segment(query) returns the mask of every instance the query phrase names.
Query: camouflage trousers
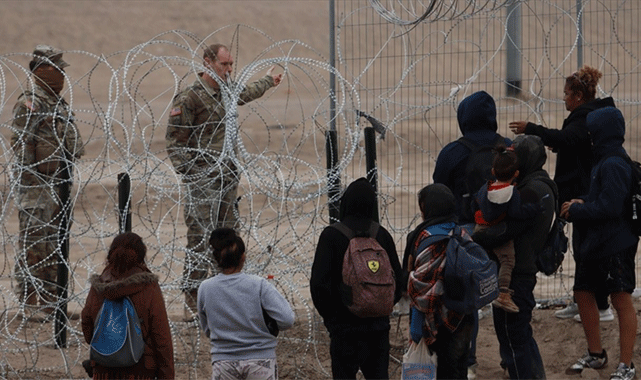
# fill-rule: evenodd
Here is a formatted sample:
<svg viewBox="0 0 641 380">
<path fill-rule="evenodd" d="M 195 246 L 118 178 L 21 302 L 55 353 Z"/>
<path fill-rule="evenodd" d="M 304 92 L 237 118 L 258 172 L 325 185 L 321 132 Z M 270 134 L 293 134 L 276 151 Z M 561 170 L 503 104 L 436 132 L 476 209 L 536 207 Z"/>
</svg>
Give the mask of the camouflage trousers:
<svg viewBox="0 0 641 380">
<path fill-rule="evenodd" d="M 57 298 L 57 272 L 60 259 L 57 249 L 59 244 L 59 230 L 61 219 L 61 208 L 52 194 L 57 195 L 57 190 L 47 189 L 32 189 L 22 194 L 18 203 L 19 225 L 19 244 L 20 252 L 16 258 L 14 270 L 16 283 L 14 290 L 16 294 L 22 301 L 40 299 L 41 303 L 55 302 Z M 38 295 L 34 299 L 34 294 Z"/>
<path fill-rule="evenodd" d="M 237 228 L 238 222 L 235 211 L 238 188 L 238 178 L 236 174 L 231 173 L 213 178 L 208 178 L 197 181 L 186 183 L 186 196 L 184 210 L 184 216 L 187 229 L 187 246 L 185 262 L 183 273 L 183 292 L 195 292 L 203 280 L 207 278 L 210 270 L 216 270 L 208 251 L 208 242 L 211 232 L 217 228 L 222 227 Z"/>
<path fill-rule="evenodd" d="M 224 360 L 214 362 L 212 368 L 212 380 L 278 380 L 277 360 L 275 359 L 262 359 L 240 360 Z"/>
</svg>

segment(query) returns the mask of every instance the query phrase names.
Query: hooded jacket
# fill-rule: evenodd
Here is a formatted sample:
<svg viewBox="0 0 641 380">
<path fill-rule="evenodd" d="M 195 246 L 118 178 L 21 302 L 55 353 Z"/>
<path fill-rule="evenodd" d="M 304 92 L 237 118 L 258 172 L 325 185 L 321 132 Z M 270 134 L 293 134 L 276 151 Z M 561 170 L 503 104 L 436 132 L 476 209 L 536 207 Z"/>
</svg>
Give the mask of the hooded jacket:
<svg viewBox="0 0 641 380">
<path fill-rule="evenodd" d="M 496 106 L 493 98 L 486 91 L 479 91 L 465 98 L 459 105 L 457 112 L 457 119 L 461 133 L 467 139 L 476 145 L 492 145 L 499 135 L 497 131 Z M 452 190 L 456 200 L 456 213 L 461 224 L 474 222 L 472 220 L 460 220 L 462 212 L 461 204 L 463 196 L 466 192 L 465 185 L 465 170 L 471 150 L 457 140 L 446 145 L 438 155 L 433 175 L 433 183 L 442 183 Z M 509 138 L 504 138 L 504 143 L 508 146 L 512 143 Z"/>
<path fill-rule="evenodd" d="M 514 235 L 515 264 L 512 274 L 512 278 L 534 278 L 538 271 L 536 264 L 536 257 L 543 248 L 555 214 L 557 202 L 554 189 L 546 181 L 552 182 L 548 174 L 543 168 L 547 158 L 544 144 L 538 136 L 519 135 L 514 141 L 512 145 L 517 155 L 519 163 L 519 176 L 517 180 L 517 189 L 523 194 L 535 194 L 539 204 L 543 206 L 544 211 L 534 218 L 533 223 L 522 224 L 522 231 L 513 231 Z"/>
<path fill-rule="evenodd" d="M 409 260 L 411 256 L 415 254 L 415 250 L 418 245 L 417 240 L 422 231 L 431 226 L 442 224 L 454 223 L 458 220 L 455 214 L 456 206 L 456 201 L 451 190 L 442 184 L 432 184 L 427 187 L 425 201 L 426 205 L 430 205 L 425 210 L 424 220 L 411 232 L 407 235 L 402 265 L 404 272 L 408 272 L 409 268 Z M 405 283 L 405 288 L 407 287 L 407 283 Z"/>
<path fill-rule="evenodd" d="M 359 332 L 390 330 L 389 317 L 361 318 L 351 313 L 342 301 L 339 287 L 342 282 L 342 271 L 343 259 L 349 243 L 348 238 L 335 228 L 330 225 L 322 231 L 317 245 L 311 273 L 310 290 L 314 305 L 321 316 L 330 334 L 345 331 L 361 331 Z M 367 231 L 373 220 L 373 216 L 376 209 L 376 195 L 372 187 L 365 178 L 360 178 L 350 184 L 345 191 L 341 199 L 339 220 L 355 231 Z M 399 300 L 403 292 L 402 283 L 403 276 L 393 238 L 386 229 L 381 226 L 378 231 L 376 239 L 388 254 L 396 279 L 396 286 L 395 303 Z"/>
<path fill-rule="evenodd" d="M 601 99 L 596 99 L 586 103 L 574 109 L 564 121 L 560 130 L 547 128 L 533 123 L 527 123 L 524 133 L 541 137 L 545 146 L 551 147 L 553 152 L 557 153 L 554 181 L 557 183 L 559 191 L 559 204 L 571 200 L 587 193 L 590 185 L 590 172 L 595 162 L 592 154 L 590 137 L 586 125 L 586 118 L 588 113 L 601 108 L 615 105 L 612 97 Z"/>
<path fill-rule="evenodd" d="M 568 220 L 587 232 L 581 241 L 578 254 L 581 259 L 598 259 L 614 254 L 638 244 L 639 238 L 633 234 L 628 223 L 624 219 L 624 203 L 629 196 L 631 185 L 631 167 L 624 157 L 628 156 L 623 147 L 625 131 L 625 123 L 621 112 L 614 107 L 605 107 L 587 114 L 586 124 L 592 140 L 594 157 L 598 161 L 592 170 L 589 191 L 586 196 L 580 197 L 586 202 L 582 204 L 576 203 L 569 208 Z"/>
<path fill-rule="evenodd" d="M 158 281 L 158 277 L 150 272 L 146 265 L 141 263 L 122 274 L 117 274 L 111 265 L 108 265 L 100 276 L 94 274 L 90 279 L 91 287 L 84 307 L 81 314 L 83 334 L 87 343 L 91 342 L 95 324 L 99 310 L 105 298 L 112 299 L 118 299 L 125 296 L 129 296 L 141 321 L 142 332 L 145 345 L 143 356 L 136 365 L 126 368 L 110 368 L 91 363 L 94 367 L 94 378 L 104 379 L 121 378 L 121 374 L 126 373 L 128 378 L 141 379 L 174 379 L 174 364 L 173 347 L 170 327 L 163 296 Z"/>
</svg>

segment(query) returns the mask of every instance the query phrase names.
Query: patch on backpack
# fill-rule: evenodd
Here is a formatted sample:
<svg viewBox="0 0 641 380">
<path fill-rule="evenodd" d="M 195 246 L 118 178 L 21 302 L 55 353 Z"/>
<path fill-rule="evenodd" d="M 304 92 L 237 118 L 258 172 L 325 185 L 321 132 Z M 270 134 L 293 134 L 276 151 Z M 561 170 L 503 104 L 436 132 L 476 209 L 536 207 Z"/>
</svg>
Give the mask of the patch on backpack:
<svg viewBox="0 0 641 380">
<path fill-rule="evenodd" d="M 174 107 L 170 112 L 170 116 L 174 116 L 181 115 L 182 113 L 182 111 L 180 107 Z"/>
<path fill-rule="evenodd" d="M 367 264 L 369 268 L 373 273 L 377 273 L 380 267 L 380 265 L 379 261 L 375 260 L 371 260 L 367 262 Z"/>
</svg>

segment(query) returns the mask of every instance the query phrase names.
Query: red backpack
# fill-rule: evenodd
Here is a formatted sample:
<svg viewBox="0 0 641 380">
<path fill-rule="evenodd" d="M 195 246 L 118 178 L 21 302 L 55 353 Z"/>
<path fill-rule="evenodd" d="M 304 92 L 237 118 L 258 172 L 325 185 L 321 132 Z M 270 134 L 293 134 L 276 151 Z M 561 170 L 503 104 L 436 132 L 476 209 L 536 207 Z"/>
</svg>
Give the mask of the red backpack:
<svg viewBox="0 0 641 380">
<path fill-rule="evenodd" d="M 343 261 L 342 274 L 343 282 L 340 286 L 342 301 L 352 313 L 361 318 L 389 316 L 393 310 L 395 290 L 395 275 L 390 263 L 388 255 L 384 248 L 375 240 L 380 225 L 372 221 L 369 231 L 356 233 L 342 223 L 337 223 L 332 226 L 350 239 Z"/>
</svg>

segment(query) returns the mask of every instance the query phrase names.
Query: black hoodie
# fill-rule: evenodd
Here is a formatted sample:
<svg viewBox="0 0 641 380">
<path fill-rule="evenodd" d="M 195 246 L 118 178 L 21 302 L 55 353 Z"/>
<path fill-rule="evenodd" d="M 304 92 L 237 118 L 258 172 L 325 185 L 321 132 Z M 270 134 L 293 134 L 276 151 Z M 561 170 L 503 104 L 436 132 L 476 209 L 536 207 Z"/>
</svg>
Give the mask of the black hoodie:
<svg viewBox="0 0 641 380">
<path fill-rule="evenodd" d="M 520 233 L 514 238 L 515 258 L 515 265 L 511 277 L 534 277 L 538 271 L 535 261 L 536 257 L 544 245 L 553 220 L 556 207 L 556 201 L 553 188 L 544 179 L 549 180 L 549 174 L 543 169 L 547 156 L 544 144 L 538 136 L 519 135 L 513 142 L 513 146 L 519 161 L 519 176 L 517 180 L 517 189 L 522 193 L 534 193 L 543 206 L 545 211 L 535 218 L 533 224 Z"/>
<path fill-rule="evenodd" d="M 457 111 L 457 119 L 461 133 L 467 140 L 478 146 L 491 145 L 501 136 L 497 133 L 496 107 L 494 99 L 486 91 L 478 91 L 467 97 L 459 104 Z M 473 219 L 466 220 L 462 206 L 463 202 L 471 202 L 471 198 L 463 198 L 463 194 L 467 193 L 465 181 L 465 171 L 471 150 L 457 139 L 449 143 L 439 152 L 433 174 L 433 183 L 441 183 L 450 188 L 456 200 L 456 213 L 460 224 L 473 223 Z M 503 137 L 503 141 L 507 147 L 511 144 L 511 140 Z"/>
<path fill-rule="evenodd" d="M 590 113 L 585 120 L 593 143 L 593 152 L 598 161 L 592 171 L 592 180 L 588 193 L 582 197 L 584 204 L 575 203 L 570 207 L 568 220 L 586 232 L 575 255 L 584 260 L 598 259 L 618 253 L 638 244 L 639 238 L 633 234 L 628 223 L 624 218 L 624 209 L 629 192 L 631 180 L 631 169 L 626 159 L 617 156 L 627 157 L 627 153 L 623 147 L 625 136 L 625 123 L 622 113 L 614 107 L 605 107 Z"/>
<path fill-rule="evenodd" d="M 316 249 L 310 280 L 310 291 L 314 305 L 323 319 L 325 325 L 330 333 L 345 331 L 357 331 L 388 330 L 390 326 L 388 317 L 369 318 L 360 318 L 351 313 L 342 302 L 339 287 L 342 282 L 342 270 L 343 258 L 349 243 L 348 238 L 332 226 L 328 226 L 321 233 Z M 340 220 L 354 231 L 367 231 L 376 209 L 376 195 L 372 187 L 365 178 L 360 178 L 349 185 L 342 196 L 340 207 Z M 393 238 L 385 228 L 380 227 L 376 239 L 387 252 L 396 277 L 396 292 L 395 303 L 399 300 L 402 293 L 402 272 Z"/>
</svg>

